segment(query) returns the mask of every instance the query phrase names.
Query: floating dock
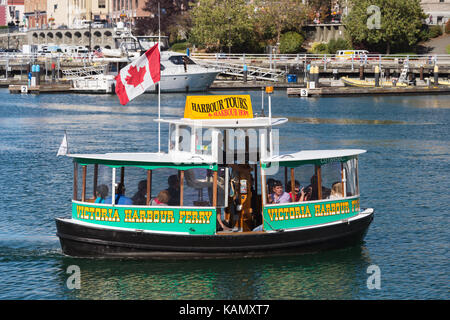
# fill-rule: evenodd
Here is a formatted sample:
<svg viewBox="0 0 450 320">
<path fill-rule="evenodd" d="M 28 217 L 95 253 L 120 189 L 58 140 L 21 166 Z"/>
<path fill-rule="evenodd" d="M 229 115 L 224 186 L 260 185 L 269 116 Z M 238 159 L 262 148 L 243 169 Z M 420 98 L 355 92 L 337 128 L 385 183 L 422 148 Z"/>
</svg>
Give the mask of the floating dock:
<svg viewBox="0 0 450 320">
<path fill-rule="evenodd" d="M 375 87 L 371 88 L 351 87 L 325 87 L 312 89 L 300 88 L 287 88 L 287 95 L 291 97 L 296 96 L 339 96 L 362 95 L 373 95 L 384 94 L 388 95 L 409 94 L 407 95 L 416 94 L 420 94 L 424 95 L 429 94 L 450 94 L 450 86 L 440 86 L 426 87 L 413 86 L 409 87 Z"/>
</svg>

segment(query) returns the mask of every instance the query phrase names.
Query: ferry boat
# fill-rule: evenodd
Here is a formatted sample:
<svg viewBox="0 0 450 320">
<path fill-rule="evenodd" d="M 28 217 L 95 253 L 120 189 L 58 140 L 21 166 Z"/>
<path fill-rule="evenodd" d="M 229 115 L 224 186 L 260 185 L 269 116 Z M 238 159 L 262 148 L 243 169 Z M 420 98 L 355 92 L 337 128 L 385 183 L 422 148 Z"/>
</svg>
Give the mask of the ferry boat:
<svg viewBox="0 0 450 320">
<path fill-rule="evenodd" d="M 362 241 L 374 216 L 374 209 L 361 209 L 358 176 L 358 159 L 366 150 L 354 149 L 332 150 L 304 150 L 279 155 L 277 137 L 280 126 L 287 122 L 288 118 L 272 118 L 270 96 L 269 101 L 269 116 L 254 116 L 249 95 L 187 96 L 184 118 L 155 119 L 162 125 L 167 125 L 169 129 L 167 152 L 149 153 L 68 154 L 74 164 L 72 209 L 70 217 L 56 218 L 57 233 L 64 254 L 80 257 L 188 258 L 260 257 L 270 255 L 305 253 L 357 244 Z M 124 190 L 137 185 L 138 189 L 134 196 Z"/>
</svg>

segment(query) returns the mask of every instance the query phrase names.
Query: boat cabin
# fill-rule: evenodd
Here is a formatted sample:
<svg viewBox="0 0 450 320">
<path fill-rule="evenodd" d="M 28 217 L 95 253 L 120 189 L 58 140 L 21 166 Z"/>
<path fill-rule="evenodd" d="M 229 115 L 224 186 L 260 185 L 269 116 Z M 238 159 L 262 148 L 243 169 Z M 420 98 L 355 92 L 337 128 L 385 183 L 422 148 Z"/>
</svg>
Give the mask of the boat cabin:
<svg viewBox="0 0 450 320">
<path fill-rule="evenodd" d="M 184 118 L 159 119 L 159 125 L 168 125 L 169 130 L 167 151 L 154 153 L 71 154 L 74 164 L 72 219 L 77 221 L 109 228 L 129 229 L 160 233 L 192 235 L 216 235 L 266 233 L 290 230 L 352 218 L 359 213 L 358 156 L 365 150 L 305 150 L 294 153 L 278 154 L 278 126 L 287 122 L 287 118 L 254 117 L 250 97 L 246 95 L 232 96 L 189 96 L 186 101 Z"/>
</svg>

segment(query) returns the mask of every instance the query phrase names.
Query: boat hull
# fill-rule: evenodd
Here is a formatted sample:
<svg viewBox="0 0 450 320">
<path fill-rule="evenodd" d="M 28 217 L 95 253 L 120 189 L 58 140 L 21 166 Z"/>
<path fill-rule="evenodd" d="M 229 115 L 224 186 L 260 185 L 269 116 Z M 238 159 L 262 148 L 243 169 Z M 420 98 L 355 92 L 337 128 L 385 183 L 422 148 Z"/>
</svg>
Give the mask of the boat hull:
<svg viewBox="0 0 450 320">
<path fill-rule="evenodd" d="M 121 257 L 144 258 L 218 258 L 241 257 L 254 257 L 272 255 L 304 253 L 343 247 L 356 244 L 362 241 L 373 218 L 373 209 L 368 209 L 356 216 L 348 219 L 316 226 L 299 228 L 294 230 L 280 230 L 271 232 L 227 233 L 221 233 L 214 235 L 189 235 L 161 233 L 101 227 L 86 223 L 80 223 L 75 220 L 56 218 L 57 233 L 64 254 L 80 257 Z"/>
</svg>

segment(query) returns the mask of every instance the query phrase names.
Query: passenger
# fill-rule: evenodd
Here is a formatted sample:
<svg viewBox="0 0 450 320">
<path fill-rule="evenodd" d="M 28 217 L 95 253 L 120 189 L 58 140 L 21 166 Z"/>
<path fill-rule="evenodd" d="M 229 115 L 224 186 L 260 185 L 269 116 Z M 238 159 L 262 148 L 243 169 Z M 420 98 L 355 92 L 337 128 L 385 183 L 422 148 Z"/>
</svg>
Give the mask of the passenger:
<svg viewBox="0 0 450 320">
<path fill-rule="evenodd" d="M 129 198 L 125 196 L 125 187 L 123 183 L 117 183 L 115 189 L 115 204 L 122 205 L 132 205 L 132 200 Z M 112 203 L 112 198 L 111 196 L 106 199 L 105 198 L 105 203 L 109 203 L 108 204 Z"/>
<path fill-rule="evenodd" d="M 147 197 L 147 180 L 141 180 L 138 184 L 138 190 L 132 198 L 133 205 L 146 205 Z"/>
<path fill-rule="evenodd" d="M 170 196 L 168 204 L 170 206 L 179 206 L 180 204 L 180 183 L 177 175 L 170 175 L 168 179 L 168 184 L 169 186 L 167 190 Z"/>
<path fill-rule="evenodd" d="M 328 199 L 342 199 L 343 197 L 342 186 L 342 182 L 340 181 L 333 183 L 330 196 L 329 195 Z"/>
<path fill-rule="evenodd" d="M 310 180 L 311 184 L 306 188 L 310 194 L 308 197 L 308 200 L 319 200 L 318 197 L 318 183 L 317 176 L 314 174 L 311 178 Z M 327 199 L 330 194 L 331 190 L 327 188 L 322 186 L 322 199 Z"/>
<path fill-rule="evenodd" d="M 107 186 L 103 184 L 97 187 L 96 194 L 96 198 L 95 203 L 105 203 L 105 200 L 108 195 L 109 190 Z"/>
<path fill-rule="evenodd" d="M 167 190 L 163 190 L 159 192 L 158 196 L 151 201 L 150 205 L 155 206 L 167 206 L 170 198 L 169 192 Z"/>
<path fill-rule="evenodd" d="M 295 200 L 292 202 L 299 202 L 301 197 L 300 184 L 297 180 L 294 181 L 295 187 Z M 289 180 L 286 188 L 286 192 L 288 192 L 292 200 L 291 184 L 291 180 L 290 182 Z"/>
<path fill-rule="evenodd" d="M 275 204 L 292 202 L 289 193 L 283 191 L 283 186 L 281 182 L 282 181 L 276 180 L 273 185 L 272 189 L 272 193 L 269 198 L 269 203 Z"/>
</svg>

